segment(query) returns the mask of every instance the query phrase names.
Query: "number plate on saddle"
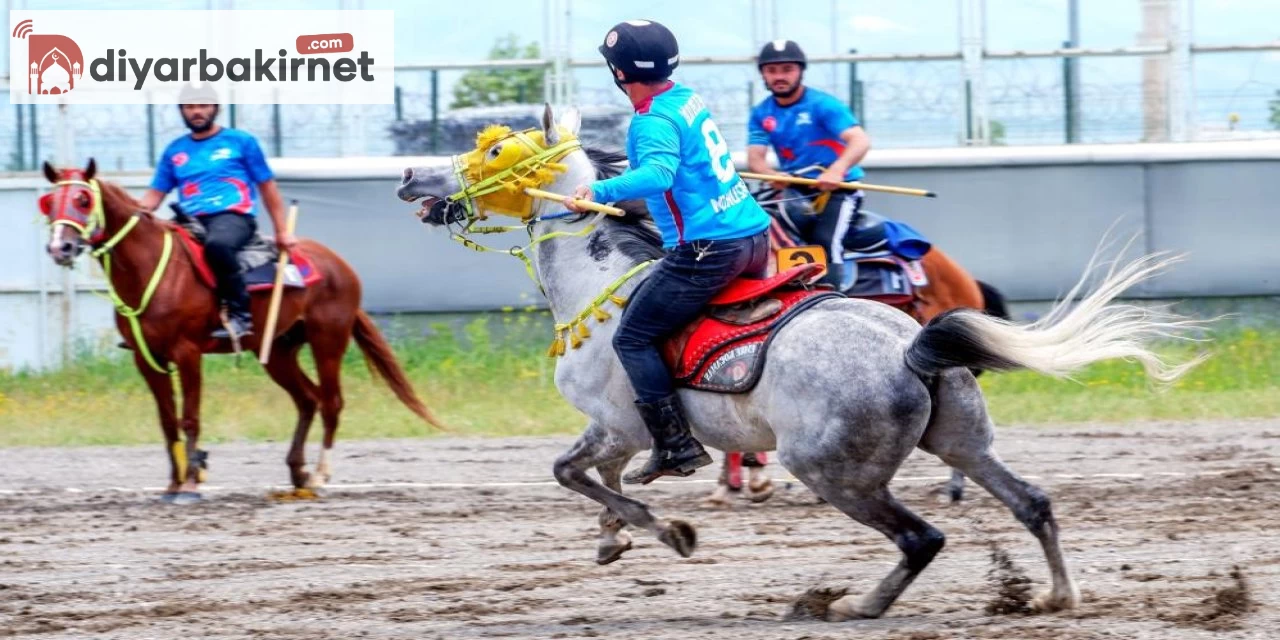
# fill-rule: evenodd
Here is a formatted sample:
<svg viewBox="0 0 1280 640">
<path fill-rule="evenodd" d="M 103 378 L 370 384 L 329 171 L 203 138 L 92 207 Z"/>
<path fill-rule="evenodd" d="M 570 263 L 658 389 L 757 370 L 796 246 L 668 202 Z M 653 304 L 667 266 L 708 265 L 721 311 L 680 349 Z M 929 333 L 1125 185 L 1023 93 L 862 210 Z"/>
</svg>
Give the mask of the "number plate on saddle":
<svg viewBox="0 0 1280 640">
<path fill-rule="evenodd" d="M 818 264 L 823 266 L 824 270 L 827 263 L 827 256 L 824 248 L 817 245 L 809 245 L 795 247 L 781 248 L 777 249 L 777 268 L 779 272 L 798 266 L 806 264 Z"/>
</svg>

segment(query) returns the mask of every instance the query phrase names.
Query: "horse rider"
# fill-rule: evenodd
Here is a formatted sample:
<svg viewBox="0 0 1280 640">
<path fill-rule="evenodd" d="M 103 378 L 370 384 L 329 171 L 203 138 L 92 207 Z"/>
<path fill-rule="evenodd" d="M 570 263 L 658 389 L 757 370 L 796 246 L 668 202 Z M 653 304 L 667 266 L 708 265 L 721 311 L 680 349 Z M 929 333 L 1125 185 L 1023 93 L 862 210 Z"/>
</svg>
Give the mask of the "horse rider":
<svg viewBox="0 0 1280 640">
<path fill-rule="evenodd" d="M 654 21 L 629 20 L 612 27 L 599 49 L 614 80 L 634 105 L 635 115 L 630 122 L 626 146 L 630 170 L 614 178 L 578 187 L 564 202 L 571 211 L 583 211 L 572 199 L 609 202 L 643 198 L 661 233 L 666 254 L 648 269 L 649 275 L 631 296 L 612 343 L 636 395 L 636 406 L 654 442 L 648 464 L 623 478 L 628 484 L 647 483 L 664 475 L 686 476 L 713 460 L 692 434 L 685 413 L 659 349 L 660 342 L 690 322 L 717 293 L 739 276 L 764 277 L 768 263 L 768 214 L 755 202 L 735 168 L 727 143 L 700 97 L 686 86 L 669 80 L 679 61 L 677 40 L 669 29 Z"/>
<path fill-rule="evenodd" d="M 265 205 L 274 225 L 276 245 L 283 251 L 296 247 L 296 239 L 286 231 L 283 200 L 259 142 L 249 132 L 220 126 L 216 121 L 219 110 L 218 96 L 211 84 L 186 84 L 179 93 L 179 112 L 190 132 L 171 142 L 161 154 L 150 187 L 141 199 L 141 206 L 147 211 L 154 211 L 172 189 L 178 188 L 178 205 L 184 213 L 195 216 L 206 229 L 205 258 L 217 280 L 217 294 L 227 305 L 227 326 L 213 331 L 213 337 L 221 339 L 251 334 L 253 324 L 246 287 L 237 260 L 237 254 L 252 238 L 257 228 L 255 217 L 261 203 Z"/>
<path fill-rule="evenodd" d="M 829 267 L 823 279 L 839 288 L 842 279 L 844 242 L 861 209 L 863 197 L 861 191 L 839 190 L 838 182 L 860 180 L 865 173 L 859 165 L 870 149 L 870 139 L 849 107 L 831 95 L 803 84 L 803 77 L 807 62 L 806 55 L 795 41 L 776 40 L 764 45 L 757 58 L 757 65 L 770 95 L 752 109 L 748 127 L 748 165 L 752 172 L 783 175 L 789 174 L 817 178 L 816 190 L 777 182 L 771 183 L 774 188 L 791 190 L 813 198 L 816 215 L 796 221 L 806 241 L 825 247 Z M 770 167 L 766 155 L 769 146 L 773 147 L 779 161 L 781 172 Z"/>
</svg>

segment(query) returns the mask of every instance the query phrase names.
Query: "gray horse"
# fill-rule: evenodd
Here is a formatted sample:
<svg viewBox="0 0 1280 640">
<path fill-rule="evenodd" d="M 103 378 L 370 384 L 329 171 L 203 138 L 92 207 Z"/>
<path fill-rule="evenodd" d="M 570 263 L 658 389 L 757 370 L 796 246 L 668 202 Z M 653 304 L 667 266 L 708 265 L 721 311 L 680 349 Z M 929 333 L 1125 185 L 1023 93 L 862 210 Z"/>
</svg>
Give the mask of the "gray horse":
<svg viewBox="0 0 1280 640">
<path fill-rule="evenodd" d="M 824 301 L 797 316 L 774 336 L 759 384 L 747 394 L 733 395 L 681 390 L 697 438 L 720 450 L 776 451 L 781 464 L 814 493 L 851 518 L 886 535 L 904 554 L 898 564 L 867 596 L 842 596 L 820 614 L 832 621 L 881 616 L 944 546 L 945 536 L 895 499 L 888 486 L 903 461 L 918 446 L 971 478 L 1005 504 L 1041 544 L 1051 572 L 1053 587 L 1034 602 L 1041 611 L 1076 607 L 1080 595 L 1068 572 L 1048 495 L 1011 471 L 992 450 L 993 430 L 983 395 L 969 368 L 1002 371 L 1024 368 L 1062 377 L 1100 359 L 1125 358 L 1141 362 L 1151 378 L 1167 384 L 1196 364 L 1168 365 L 1147 348 L 1148 340 L 1177 334 L 1191 323 L 1180 318 L 1111 302 L 1119 293 L 1170 265 L 1172 258 L 1150 255 L 1109 271 L 1097 287 L 1073 307 L 1066 303 L 1080 293 L 1083 280 L 1042 320 L 1022 327 L 966 309 L 943 314 L 923 329 L 904 313 L 881 303 L 841 298 Z M 592 324 L 590 337 L 559 360 L 554 381 L 562 395 L 589 419 L 581 438 L 554 463 L 553 474 L 559 483 L 602 504 L 597 562 L 616 561 L 632 544 L 625 525 L 647 530 L 685 557 L 696 545 L 695 529 L 687 523 L 657 517 L 645 503 L 621 493 L 620 477 L 630 458 L 650 447 L 650 437 L 633 404 L 633 393 L 610 344 L 616 320 Z M 559 202 L 536 202 L 529 228 L 531 237 L 563 232 L 536 245 L 532 264 L 557 322 L 568 322 L 637 264 L 663 255 L 652 221 L 638 214 L 598 219 L 592 232 L 573 237 L 589 223 L 584 217 L 555 217 Z M 461 199 L 441 198 L 463 187 L 448 169 L 406 168 L 398 196 L 407 202 L 422 201 L 424 221 L 447 225 L 467 216 Z M 625 158 L 605 152 L 577 149 L 555 160 L 565 166 L 543 188 L 562 194 L 620 171 Z M 549 106 L 541 124 L 546 148 L 577 135 L 579 120 L 572 110 L 555 123 Z M 528 145 L 528 136 L 510 135 L 486 142 L 471 158 L 503 158 L 505 145 Z M 616 292 L 625 296 L 643 280 L 643 271 Z M 587 474 L 594 467 L 601 481 Z"/>
</svg>

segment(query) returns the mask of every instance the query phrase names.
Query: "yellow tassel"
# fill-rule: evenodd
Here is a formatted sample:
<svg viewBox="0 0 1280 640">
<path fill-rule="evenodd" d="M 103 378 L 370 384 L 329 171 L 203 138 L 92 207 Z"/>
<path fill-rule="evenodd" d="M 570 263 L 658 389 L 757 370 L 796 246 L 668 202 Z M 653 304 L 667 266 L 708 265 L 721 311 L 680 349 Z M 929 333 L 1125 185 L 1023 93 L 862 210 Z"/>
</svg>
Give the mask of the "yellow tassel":
<svg viewBox="0 0 1280 640">
<path fill-rule="evenodd" d="M 621 308 L 625 307 L 628 301 L 627 299 L 617 295 L 610 295 L 609 300 L 619 307 Z"/>
<path fill-rule="evenodd" d="M 595 319 L 599 322 L 603 322 L 611 318 L 611 314 L 597 306 L 592 308 L 592 314 Z"/>
<path fill-rule="evenodd" d="M 477 134 L 476 143 L 476 147 L 483 150 L 510 134 L 511 130 L 508 126 L 494 124 L 487 126 Z"/>
<path fill-rule="evenodd" d="M 585 322 L 577 324 L 577 332 L 579 336 L 583 339 L 590 338 L 591 333 Z"/>
<path fill-rule="evenodd" d="M 576 332 L 570 331 L 568 335 L 569 335 L 569 343 L 572 348 L 577 349 L 581 347 L 582 343 L 581 339 Z"/>
<path fill-rule="evenodd" d="M 553 341 L 547 351 L 547 357 L 554 358 L 559 356 L 563 352 L 564 346 L 563 340 L 558 335 Z"/>
</svg>

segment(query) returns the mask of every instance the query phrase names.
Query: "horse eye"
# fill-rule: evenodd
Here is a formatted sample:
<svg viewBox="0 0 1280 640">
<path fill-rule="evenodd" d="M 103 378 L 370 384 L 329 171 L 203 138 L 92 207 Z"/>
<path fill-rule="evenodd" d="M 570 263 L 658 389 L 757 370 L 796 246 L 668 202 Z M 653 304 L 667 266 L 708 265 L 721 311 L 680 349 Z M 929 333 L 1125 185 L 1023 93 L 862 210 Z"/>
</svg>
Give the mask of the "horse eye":
<svg viewBox="0 0 1280 640">
<path fill-rule="evenodd" d="M 86 209 L 89 207 L 91 201 L 90 196 L 86 193 L 81 193 L 77 196 L 76 203 L 79 208 Z"/>
<path fill-rule="evenodd" d="M 499 155 L 501 150 L 501 145 L 496 145 L 491 147 L 487 155 L 492 159 L 496 159 Z"/>
</svg>

